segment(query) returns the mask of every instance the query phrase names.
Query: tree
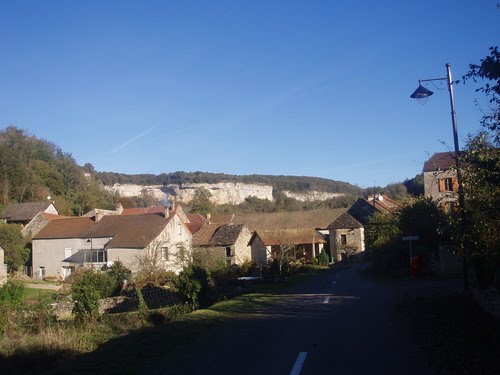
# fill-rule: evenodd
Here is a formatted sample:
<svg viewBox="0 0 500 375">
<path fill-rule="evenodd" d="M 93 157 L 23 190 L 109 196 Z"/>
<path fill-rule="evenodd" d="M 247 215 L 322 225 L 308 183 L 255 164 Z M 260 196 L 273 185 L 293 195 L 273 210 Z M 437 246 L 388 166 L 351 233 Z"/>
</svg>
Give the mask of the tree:
<svg viewBox="0 0 500 375">
<path fill-rule="evenodd" d="M 490 55 L 480 60 L 480 64 L 470 64 L 469 66 L 470 70 L 462 77 L 464 83 L 471 78 L 475 83 L 479 79 L 486 81 L 483 86 L 479 87 L 475 92 L 483 92 L 486 96 L 490 105 L 489 109 L 485 111 L 483 109 L 483 116 L 480 124 L 494 133 L 495 141 L 497 145 L 500 143 L 500 127 L 499 123 L 500 117 L 500 52 L 498 51 L 498 47 L 489 47 Z"/>
<path fill-rule="evenodd" d="M 386 246 L 399 237 L 401 234 L 399 227 L 399 217 L 396 215 L 384 213 L 376 213 L 374 216 L 370 217 L 366 226 L 366 234 L 367 248 L 370 250 L 375 250 Z"/>
<path fill-rule="evenodd" d="M 5 261 L 11 271 L 17 271 L 26 263 L 29 257 L 29 251 L 26 247 L 26 243 L 21 233 L 22 227 L 21 225 L 13 224 L 0 224 L 0 245 L 5 251 Z"/>
<path fill-rule="evenodd" d="M 201 187 L 196 189 L 190 204 L 191 209 L 190 212 L 205 215 L 213 211 L 213 205 L 210 199 L 212 195 L 207 189 Z"/>
</svg>

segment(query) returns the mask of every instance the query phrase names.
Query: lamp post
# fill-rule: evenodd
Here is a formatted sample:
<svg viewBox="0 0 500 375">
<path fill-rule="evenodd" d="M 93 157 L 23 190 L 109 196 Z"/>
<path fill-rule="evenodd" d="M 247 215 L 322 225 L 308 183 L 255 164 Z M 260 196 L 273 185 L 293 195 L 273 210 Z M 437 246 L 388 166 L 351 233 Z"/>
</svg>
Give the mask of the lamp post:
<svg viewBox="0 0 500 375">
<path fill-rule="evenodd" d="M 459 156 L 459 149 L 458 136 L 454 98 L 454 90 L 453 86 L 456 82 L 452 81 L 451 66 L 448 62 L 446 65 L 447 75 L 443 78 L 439 78 L 419 80 L 419 85 L 415 91 L 410 96 L 411 98 L 419 100 L 420 99 L 426 99 L 434 94 L 432 91 L 426 88 L 421 85 L 422 82 L 441 81 L 445 80 L 447 83 L 449 93 L 451 112 L 454 146 L 456 168 L 458 188 L 458 196 L 460 219 L 460 230 L 462 231 L 462 235 L 465 235 L 464 226 L 465 221 L 464 202 L 464 196 Z M 468 289 L 468 262 L 467 251 L 464 247 L 463 252 L 463 266 L 464 288 L 467 292 Z"/>
</svg>

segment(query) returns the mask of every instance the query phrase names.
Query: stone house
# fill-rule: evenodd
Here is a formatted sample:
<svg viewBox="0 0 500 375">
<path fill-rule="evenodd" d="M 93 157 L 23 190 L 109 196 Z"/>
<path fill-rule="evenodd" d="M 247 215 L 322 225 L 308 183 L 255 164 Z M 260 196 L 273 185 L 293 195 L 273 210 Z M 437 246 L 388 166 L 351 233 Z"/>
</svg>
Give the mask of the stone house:
<svg viewBox="0 0 500 375">
<path fill-rule="evenodd" d="M 251 247 L 252 259 L 256 264 L 264 264 L 268 261 L 273 259 L 281 251 L 286 250 L 289 257 L 293 259 L 303 259 L 308 262 L 320 254 L 323 249 L 326 242 L 322 234 L 314 229 L 308 228 L 300 229 L 286 229 L 264 230 L 256 230 L 249 241 Z"/>
<path fill-rule="evenodd" d="M 347 212 L 340 216 L 333 222 L 329 225 L 330 253 L 333 261 L 342 261 L 347 259 L 351 255 L 361 252 L 365 250 L 364 237 L 364 226 Z"/>
<path fill-rule="evenodd" d="M 204 264 L 208 261 L 223 261 L 229 265 L 239 265 L 246 261 L 254 261 L 249 243 L 252 234 L 249 228 L 243 224 L 205 224 L 193 236 L 193 260 L 197 263 Z"/>
<path fill-rule="evenodd" d="M 191 259 L 191 232 L 175 212 L 166 218 L 159 215 L 132 215 L 128 216 L 114 215 L 109 215 L 98 217 L 94 220 L 86 217 L 61 219 L 52 221 L 33 237 L 32 250 L 33 277 L 40 278 L 51 276 L 66 278 L 78 267 L 88 266 L 100 268 L 115 261 L 120 261 L 134 273 L 139 271 L 141 262 L 154 262 L 155 267 L 178 273 L 182 269 L 183 261 Z"/>
<path fill-rule="evenodd" d="M 22 234 L 25 238 L 34 235 L 52 220 L 60 218 L 57 210 L 52 202 L 33 202 L 31 203 L 9 204 L 2 213 L 2 219 L 9 224 L 22 224 Z"/>
<path fill-rule="evenodd" d="M 365 200 L 360 198 L 344 213 L 337 218 L 328 226 L 329 234 L 330 253 L 333 261 L 342 261 L 355 254 L 365 251 L 365 230 L 370 218 L 377 213 L 381 213 L 392 214 L 403 206 L 384 195 L 374 195 Z"/>
<path fill-rule="evenodd" d="M 433 201 L 439 203 L 445 210 L 449 211 L 453 205 L 455 205 L 458 200 L 458 183 L 456 169 L 456 161 L 454 152 L 442 152 L 440 153 L 436 153 L 424 163 L 423 171 L 424 177 L 424 192 L 426 197 L 431 197 Z"/>
</svg>

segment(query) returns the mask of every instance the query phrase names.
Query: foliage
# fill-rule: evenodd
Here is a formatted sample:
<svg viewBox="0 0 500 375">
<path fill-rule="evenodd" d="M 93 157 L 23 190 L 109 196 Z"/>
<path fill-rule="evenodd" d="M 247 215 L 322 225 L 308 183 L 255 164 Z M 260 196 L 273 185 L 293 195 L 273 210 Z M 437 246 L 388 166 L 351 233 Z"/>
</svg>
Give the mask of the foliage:
<svg viewBox="0 0 500 375">
<path fill-rule="evenodd" d="M 85 270 L 80 270 L 71 276 L 71 292 L 72 298 L 75 303 L 73 311 L 78 322 L 82 322 L 93 319 L 97 316 L 98 300 L 105 297 L 111 296 L 117 287 L 116 282 L 109 274 L 97 272 L 91 269 L 83 269 Z"/>
<path fill-rule="evenodd" d="M 204 306 L 208 303 L 209 277 L 207 271 L 200 267 L 191 265 L 182 270 L 179 275 L 176 288 L 182 297 L 184 302 L 195 308 L 199 306 Z"/>
<path fill-rule="evenodd" d="M 498 225 L 498 207 L 500 207 L 500 149 L 494 147 L 488 140 L 487 133 L 483 131 L 468 139 L 467 146 L 467 152 L 462 153 L 461 160 L 462 176 L 465 206 L 465 221 L 461 228 L 459 221 L 455 221 L 455 239 L 468 253 L 472 262 L 476 267 L 480 277 L 484 279 L 484 285 L 493 283 L 495 274 L 500 268 L 500 233 Z M 462 227 L 466 228 L 464 233 Z"/>
<path fill-rule="evenodd" d="M 205 215 L 209 213 L 213 212 L 213 205 L 210 199 L 212 195 L 207 189 L 203 188 L 197 188 L 194 194 L 192 199 L 189 204 L 191 208 L 190 212 Z"/>
<path fill-rule="evenodd" d="M 10 280 L 0 288 L 0 305 L 16 305 L 21 303 L 25 294 L 25 288 L 24 283 L 17 281 Z"/>
<path fill-rule="evenodd" d="M 22 227 L 21 225 L 13 224 L 0 224 L 0 245 L 5 251 L 5 261 L 11 270 L 15 271 L 21 268 L 27 261 L 29 257 L 29 250 L 25 247 L 26 243 L 21 233 Z"/>
<path fill-rule="evenodd" d="M 417 174 L 414 178 L 410 179 L 406 179 L 403 183 L 407 190 L 407 193 L 413 196 L 419 196 L 424 194 L 424 180 L 423 173 L 419 173 L 421 174 Z"/>
<path fill-rule="evenodd" d="M 369 218 L 366 228 L 366 237 L 367 248 L 370 250 L 375 250 L 383 247 L 389 244 L 400 236 L 401 232 L 399 228 L 399 217 L 395 215 L 380 213 L 378 213 Z"/>
<path fill-rule="evenodd" d="M 318 256 L 318 264 L 321 265 L 328 265 L 329 263 L 329 257 L 324 248 Z"/>
<path fill-rule="evenodd" d="M 107 275 L 113 280 L 113 284 L 117 286 L 113 294 L 115 294 L 122 287 L 124 282 L 130 281 L 131 277 L 131 270 L 125 267 L 122 262 L 116 260 L 107 272 Z"/>
<path fill-rule="evenodd" d="M 419 244 L 424 244 L 436 249 L 438 241 L 445 239 L 447 221 L 443 210 L 441 210 L 431 198 L 420 196 L 421 197 L 412 198 L 406 201 L 405 204 L 398 214 L 399 218 L 399 229 L 403 235 L 419 235 Z"/>
<path fill-rule="evenodd" d="M 464 83 L 471 78 L 475 83 L 479 79 L 486 81 L 482 87 L 476 89 L 476 92 L 483 92 L 489 101 L 490 107 L 487 111 L 483 111 L 483 116 L 481 120 L 481 125 L 493 132 L 497 146 L 500 142 L 500 127 L 499 123 L 500 119 L 500 52 L 498 51 L 498 47 L 489 47 L 490 55 L 480 60 L 480 64 L 470 64 L 469 66 L 470 70 L 462 77 Z"/>
<path fill-rule="evenodd" d="M 71 154 L 65 153 L 56 145 L 29 135 L 26 131 L 13 126 L 9 126 L 0 132 L 0 195 L 0 201 L 5 205 L 14 202 L 46 201 L 48 195 L 54 200 L 60 214 L 81 214 L 96 207 L 113 209 L 113 197 L 110 193 L 103 189 L 101 183 L 92 176 L 85 177 L 83 171 L 76 163 Z"/>
</svg>

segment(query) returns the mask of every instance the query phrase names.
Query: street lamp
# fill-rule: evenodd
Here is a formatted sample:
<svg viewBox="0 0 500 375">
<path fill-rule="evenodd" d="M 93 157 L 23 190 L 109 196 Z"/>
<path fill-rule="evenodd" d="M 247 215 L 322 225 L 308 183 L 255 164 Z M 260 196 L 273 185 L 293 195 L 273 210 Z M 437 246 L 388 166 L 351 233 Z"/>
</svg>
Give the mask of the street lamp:
<svg viewBox="0 0 500 375">
<path fill-rule="evenodd" d="M 450 101 L 454 146 L 456 169 L 457 173 L 458 193 L 459 210 L 461 219 L 460 222 L 462 234 L 465 234 L 464 227 L 464 221 L 465 217 L 464 208 L 464 196 L 460 164 L 459 155 L 458 130 L 457 132 L 456 116 L 453 85 L 459 81 L 452 81 L 451 66 L 448 62 L 446 65 L 447 75 L 443 78 L 439 78 L 419 80 L 419 85 L 415 91 L 410 96 L 411 98 L 419 100 L 425 100 L 434 93 L 421 85 L 422 82 L 441 81 L 446 80 L 448 88 Z M 463 263 L 464 285 L 464 289 L 468 291 L 467 262 L 468 260 L 467 255 L 467 251 L 464 247 L 463 252 Z"/>
</svg>

